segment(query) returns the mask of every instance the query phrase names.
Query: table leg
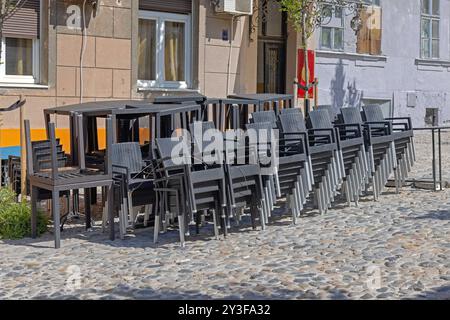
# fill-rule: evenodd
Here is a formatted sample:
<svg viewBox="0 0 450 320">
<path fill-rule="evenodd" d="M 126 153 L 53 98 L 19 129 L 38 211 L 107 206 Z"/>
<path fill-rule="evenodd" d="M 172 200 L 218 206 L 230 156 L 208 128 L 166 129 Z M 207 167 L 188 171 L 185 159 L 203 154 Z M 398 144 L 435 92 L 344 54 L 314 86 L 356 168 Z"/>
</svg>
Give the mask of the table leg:
<svg viewBox="0 0 450 320">
<path fill-rule="evenodd" d="M 90 229 L 91 227 L 91 191 L 89 188 L 85 188 L 87 189 L 84 189 L 84 197 L 85 213 L 86 225 L 86 229 Z"/>
<path fill-rule="evenodd" d="M 115 239 L 114 220 L 114 187 L 112 183 L 108 188 L 107 195 L 107 207 L 109 222 L 110 240 L 114 240 Z"/>
<path fill-rule="evenodd" d="M 60 218 L 59 197 L 59 191 L 52 190 L 52 211 L 54 228 L 55 246 L 56 249 L 60 248 Z"/>
</svg>

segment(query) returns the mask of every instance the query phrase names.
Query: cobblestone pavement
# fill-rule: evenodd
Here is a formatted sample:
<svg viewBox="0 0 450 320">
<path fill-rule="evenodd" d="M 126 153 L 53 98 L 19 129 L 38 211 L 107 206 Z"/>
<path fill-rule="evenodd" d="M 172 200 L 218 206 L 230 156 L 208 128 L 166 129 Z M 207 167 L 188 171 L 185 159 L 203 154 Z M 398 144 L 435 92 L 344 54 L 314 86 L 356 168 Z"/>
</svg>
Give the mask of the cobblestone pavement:
<svg viewBox="0 0 450 320">
<path fill-rule="evenodd" d="M 404 188 L 398 196 L 389 188 L 377 203 L 366 197 L 358 208 L 339 203 L 323 217 L 309 212 L 293 227 L 290 217 L 281 208 L 265 232 L 251 230 L 249 220 L 242 226 L 233 230 L 227 239 L 213 240 L 211 228 L 202 229 L 201 236 L 191 236 L 185 248 L 180 248 L 176 230 L 161 235 L 158 247 L 152 244 L 152 229 L 141 229 L 125 240 L 109 241 L 98 226 L 88 233 L 79 226 L 72 226 L 63 233 L 62 249 L 55 251 L 50 233 L 37 240 L 0 241 L 0 299 L 20 298 L 109 299 L 134 299 L 185 298 L 200 299 L 217 298 L 282 299 L 432 299 L 450 299 L 450 189 L 437 193 L 426 190 Z"/>
</svg>

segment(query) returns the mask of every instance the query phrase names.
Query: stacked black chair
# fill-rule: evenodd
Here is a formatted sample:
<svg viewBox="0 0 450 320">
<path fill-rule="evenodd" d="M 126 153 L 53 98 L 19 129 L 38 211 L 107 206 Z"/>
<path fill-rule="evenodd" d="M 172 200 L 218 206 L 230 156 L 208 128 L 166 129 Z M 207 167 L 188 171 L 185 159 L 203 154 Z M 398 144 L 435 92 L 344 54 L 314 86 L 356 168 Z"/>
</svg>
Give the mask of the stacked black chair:
<svg viewBox="0 0 450 320">
<path fill-rule="evenodd" d="M 27 186 L 26 195 L 31 195 L 29 176 L 28 172 L 35 172 L 48 171 L 51 167 L 51 145 L 50 140 L 31 141 L 27 139 L 26 144 L 26 148 L 31 150 L 31 158 L 27 158 Z M 21 183 L 20 158 L 19 157 L 12 159 L 11 168 L 13 179 L 13 189 L 17 194 L 21 194 Z M 67 221 L 70 211 L 70 191 L 64 191 L 59 194 L 60 197 L 64 197 L 66 200 L 66 206 L 67 212 L 61 216 L 59 229 L 62 231 L 64 225 Z M 65 167 L 67 164 L 67 156 L 63 150 L 62 146 L 59 139 L 56 139 L 57 157 L 57 163 L 59 168 Z M 38 202 L 48 200 L 52 200 L 52 194 L 50 191 L 43 189 L 38 189 L 36 195 L 36 199 Z M 25 121 L 24 127 L 26 136 L 30 136 L 30 125 L 29 121 Z"/>
<path fill-rule="evenodd" d="M 278 169 L 276 166 L 271 168 L 273 170 L 266 170 L 263 180 L 264 184 L 264 190 L 269 207 L 269 218 L 274 207 L 277 198 L 281 197 L 280 185 L 278 175 Z M 259 111 L 251 113 L 250 123 L 270 123 L 271 129 L 277 129 L 277 117 L 273 109 L 268 111 Z"/>
<path fill-rule="evenodd" d="M 201 212 L 206 210 L 212 214 L 214 225 L 214 233 L 217 239 L 219 236 L 219 229 L 218 222 L 220 221 L 223 232 L 226 237 L 227 232 L 226 189 L 225 178 L 223 164 L 216 164 L 210 166 L 198 159 L 191 159 L 191 149 L 186 137 L 164 138 L 156 139 L 157 151 L 157 155 L 163 167 L 164 171 L 180 170 L 180 183 L 181 187 L 178 190 L 181 204 L 187 203 L 185 213 L 180 216 L 184 221 L 180 225 L 180 229 L 185 228 L 185 232 L 188 236 L 189 232 L 188 225 L 189 221 L 197 221 Z M 163 190 L 164 199 L 168 199 L 167 192 Z M 199 163 L 191 166 L 192 161 Z M 173 161 L 175 156 L 179 161 Z"/>
<path fill-rule="evenodd" d="M 396 188 L 398 193 L 399 187 L 404 185 L 408 174 L 415 161 L 415 156 L 414 137 L 411 118 L 407 117 L 403 117 L 385 118 L 381 108 L 379 105 L 369 105 L 363 107 L 363 115 L 366 122 L 381 122 L 386 121 L 390 124 L 392 137 L 393 137 L 395 149 L 395 154 L 397 162 L 397 170 L 395 170 L 395 174 Z"/>
<path fill-rule="evenodd" d="M 179 141 L 171 138 L 160 138 L 156 139 L 157 146 L 153 151 L 152 168 L 154 179 L 155 201 L 154 243 L 158 243 L 158 236 L 161 231 L 166 232 L 169 225 L 177 216 L 180 241 L 181 246 L 185 246 L 186 223 L 186 217 L 189 213 L 188 194 L 188 187 L 186 171 L 189 155 L 171 152 L 177 147 Z"/>
<path fill-rule="evenodd" d="M 339 117 L 342 124 L 359 124 L 363 126 L 367 159 L 370 179 L 366 180 L 366 187 L 371 182 L 374 200 L 377 200 L 379 196 L 383 191 L 389 177 L 396 169 L 397 163 L 395 151 L 394 138 L 392 135 L 392 127 L 391 123 L 384 121 L 368 121 L 364 122 L 361 113 L 358 108 L 350 107 L 342 108 Z"/>
<path fill-rule="evenodd" d="M 296 223 L 307 201 L 311 187 L 311 180 L 307 178 L 309 174 L 308 161 L 304 144 L 298 143 L 294 146 L 292 142 L 287 145 L 282 137 L 279 136 L 279 131 L 274 129 L 274 122 L 255 122 L 247 125 L 247 128 L 250 139 L 250 143 L 256 141 L 259 156 L 267 157 L 270 161 L 270 168 L 274 170 L 277 182 L 277 192 L 279 197 L 284 196 L 291 211 L 294 225 Z M 255 112 L 251 117 L 255 120 Z M 267 160 L 264 160 L 260 163 L 264 164 Z"/>
<path fill-rule="evenodd" d="M 119 212 L 120 232 L 121 238 L 125 235 L 127 228 L 132 227 L 134 228 L 137 221 L 138 216 L 135 208 L 145 206 L 144 225 L 147 226 L 149 219 L 152 206 L 155 200 L 153 179 L 150 162 L 143 160 L 140 146 L 138 142 L 126 142 L 112 145 L 112 162 L 114 178 L 118 185 L 120 192 L 120 199 L 121 203 Z M 103 221 L 105 226 L 107 219 L 107 215 L 105 211 Z"/>
<path fill-rule="evenodd" d="M 326 110 L 329 114 L 330 119 L 334 122 L 337 118 L 338 114 L 337 110 L 331 105 L 319 105 L 315 108 L 318 110 Z"/>
<path fill-rule="evenodd" d="M 106 148 L 104 166 L 102 169 L 94 170 L 85 168 L 83 160 L 77 167 L 70 167 L 62 166 L 66 160 L 59 149 L 57 141 L 55 137 L 55 126 L 53 122 L 48 124 L 49 131 L 50 153 L 45 155 L 41 158 L 34 156 L 40 152 L 32 147 L 29 121 L 25 121 L 25 134 L 27 157 L 27 172 L 30 182 L 32 214 L 31 222 L 32 230 L 32 236 L 36 238 L 37 232 L 37 209 L 36 205 L 38 200 L 39 190 L 46 190 L 51 193 L 55 243 L 56 248 L 60 248 L 60 221 L 59 198 L 61 193 L 82 188 L 108 187 L 106 205 L 108 209 L 110 228 L 110 238 L 114 240 L 114 221 L 113 198 L 113 186 L 111 156 L 112 134 L 112 127 L 111 120 L 109 117 L 106 122 Z M 40 164 L 45 167 L 40 170 L 35 172 L 35 168 L 34 158 Z M 90 225 L 90 214 L 86 214 L 86 224 Z M 78 149 L 83 150 L 82 142 Z"/>
<path fill-rule="evenodd" d="M 331 114 L 326 110 L 315 110 L 309 113 L 309 121 L 313 129 L 322 129 L 326 130 L 335 128 L 335 137 L 338 147 L 340 161 L 344 168 L 343 186 L 348 204 L 353 201 L 358 205 L 360 195 L 365 190 L 366 180 L 368 176 L 368 167 L 362 130 L 361 125 L 357 123 L 351 124 L 333 124 L 329 116 Z"/>
<path fill-rule="evenodd" d="M 227 189 L 228 219 L 234 218 L 237 224 L 241 219 L 241 213 L 244 209 L 249 208 L 251 216 L 253 228 L 256 228 L 256 218 L 259 214 L 260 225 L 263 230 L 268 218 L 266 202 L 263 191 L 260 167 L 254 158 L 255 156 L 247 146 L 245 137 L 240 130 L 232 130 L 222 133 L 215 129 L 214 122 L 196 122 L 190 126 L 193 139 L 194 158 L 201 158 L 206 160 L 210 166 L 214 165 L 213 160 L 217 163 L 224 162 L 225 177 Z M 215 147 L 217 154 L 211 156 L 211 152 Z M 203 150 L 198 150 L 201 143 Z M 229 221 L 227 221 L 227 227 L 229 227 Z"/>
<path fill-rule="evenodd" d="M 334 200 L 337 190 L 343 178 L 343 169 L 337 143 L 333 138 L 334 130 L 314 129 L 307 129 L 300 109 L 294 109 L 295 111 L 287 111 L 280 114 L 280 124 L 283 134 L 293 140 L 302 138 L 306 141 L 305 146 L 313 183 L 314 199 L 320 213 L 323 214 L 328 210 Z"/>
</svg>

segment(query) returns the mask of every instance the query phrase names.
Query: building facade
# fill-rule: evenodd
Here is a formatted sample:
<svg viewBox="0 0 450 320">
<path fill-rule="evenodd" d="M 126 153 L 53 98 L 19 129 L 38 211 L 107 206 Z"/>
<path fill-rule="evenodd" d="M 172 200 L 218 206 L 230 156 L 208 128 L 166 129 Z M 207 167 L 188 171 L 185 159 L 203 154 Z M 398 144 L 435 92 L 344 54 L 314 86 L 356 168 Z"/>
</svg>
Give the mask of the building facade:
<svg viewBox="0 0 450 320">
<path fill-rule="evenodd" d="M 32 134 L 33 139 L 45 138 L 43 109 L 51 107 L 101 100 L 134 99 L 150 99 L 155 96 L 199 92 L 209 97 L 224 97 L 232 93 L 253 93 L 257 91 L 283 92 L 292 90 L 292 80 L 295 76 L 297 36 L 288 26 L 276 0 L 249 1 L 254 7 L 253 16 L 245 15 L 218 14 L 215 5 L 218 1 L 204 0 L 27 0 L 26 5 L 4 24 L 2 63 L 0 73 L 0 106 L 7 107 L 22 96 L 27 101 L 24 107 L 24 118 L 31 120 Z M 1 114 L 0 148 L 20 146 L 19 111 Z M 65 119 L 53 119 L 57 126 L 57 135 L 65 142 L 68 138 L 68 124 Z"/>
<path fill-rule="evenodd" d="M 371 5 L 363 15 L 363 27 L 357 37 L 350 27 L 351 16 L 347 16 L 345 12 L 330 10 L 330 18 L 323 21 L 323 26 L 317 31 L 315 39 L 316 47 L 316 75 L 319 80 L 319 104 L 330 104 L 337 108 L 343 106 L 360 106 L 366 104 L 381 104 L 386 115 L 411 116 L 416 127 L 428 125 L 444 125 L 450 123 L 450 0 L 366 0 Z"/>
</svg>

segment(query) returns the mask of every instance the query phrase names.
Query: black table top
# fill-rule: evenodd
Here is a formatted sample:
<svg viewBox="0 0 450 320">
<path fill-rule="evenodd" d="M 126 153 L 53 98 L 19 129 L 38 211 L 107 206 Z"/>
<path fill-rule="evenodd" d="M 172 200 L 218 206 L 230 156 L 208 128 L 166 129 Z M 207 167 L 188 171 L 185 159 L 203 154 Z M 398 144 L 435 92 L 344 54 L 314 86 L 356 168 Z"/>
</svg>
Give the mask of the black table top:
<svg viewBox="0 0 450 320">
<path fill-rule="evenodd" d="M 286 99 L 292 99 L 294 95 L 286 94 L 276 94 L 263 93 L 259 94 L 235 94 L 227 96 L 230 98 L 239 99 L 243 99 L 256 100 L 260 102 L 265 102 L 281 100 Z"/>
</svg>

